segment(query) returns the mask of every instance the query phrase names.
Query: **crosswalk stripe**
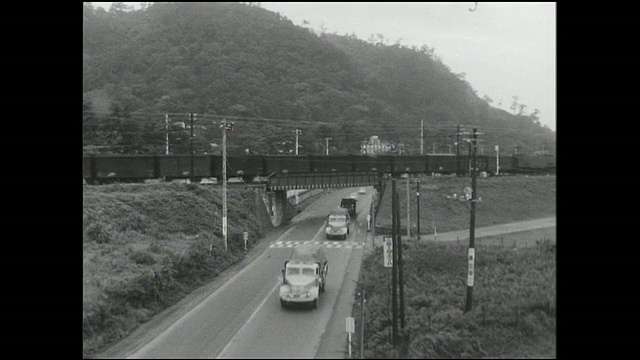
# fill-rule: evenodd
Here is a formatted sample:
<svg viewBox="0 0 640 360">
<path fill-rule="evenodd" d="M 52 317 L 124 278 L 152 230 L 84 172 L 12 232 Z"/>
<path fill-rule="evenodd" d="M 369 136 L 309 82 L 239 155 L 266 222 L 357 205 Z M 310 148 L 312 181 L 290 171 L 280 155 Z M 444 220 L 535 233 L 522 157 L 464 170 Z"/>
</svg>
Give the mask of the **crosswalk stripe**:
<svg viewBox="0 0 640 360">
<path fill-rule="evenodd" d="M 334 249 L 348 248 L 363 249 L 364 247 L 364 243 L 358 242 L 341 243 L 323 242 L 314 242 L 325 248 Z M 311 241 L 279 241 L 271 244 L 268 248 L 290 248 L 307 243 L 314 243 Z"/>
</svg>

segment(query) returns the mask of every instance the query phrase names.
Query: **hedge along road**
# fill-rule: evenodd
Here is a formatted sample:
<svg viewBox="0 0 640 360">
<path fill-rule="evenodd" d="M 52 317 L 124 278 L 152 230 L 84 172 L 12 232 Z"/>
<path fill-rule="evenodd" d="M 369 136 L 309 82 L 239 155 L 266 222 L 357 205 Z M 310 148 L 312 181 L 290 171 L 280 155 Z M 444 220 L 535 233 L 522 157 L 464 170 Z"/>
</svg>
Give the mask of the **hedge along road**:
<svg viewBox="0 0 640 360">
<path fill-rule="evenodd" d="M 324 332 L 332 317 L 345 315 L 334 310 L 338 303 L 350 304 L 351 294 L 341 290 L 346 278 L 355 276 L 347 274 L 354 269 L 359 269 L 366 235 L 366 213 L 369 208 L 371 187 L 368 194 L 359 196 L 357 219 L 351 228 L 351 233 L 346 241 L 325 241 L 324 230 L 324 220 L 329 211 L 340 204 L 340 198 L 350 196 L 357 188 L 335 190 L 315 201 L 292 221 L 292 225 L 278 237 L 263 240 L 262 252 L 243 268 L 214 280 L 217 285 L 206 286 L 196 291 L 178 304 L 162 313 L 136 331 L 129 337 L 97 357 L 159 358 L 262 357 L 287 357 L 314 358 L 324 338 L 333 338 Z M 282 279 L 281 272 L 284 262 L 291 254 L 293 241 L 317 241 L 325 246 L 329 264 L 326 291 L 321 294 L 317 308 L 283 309 L 280 305 L 277 291 Z"/>
</svg>

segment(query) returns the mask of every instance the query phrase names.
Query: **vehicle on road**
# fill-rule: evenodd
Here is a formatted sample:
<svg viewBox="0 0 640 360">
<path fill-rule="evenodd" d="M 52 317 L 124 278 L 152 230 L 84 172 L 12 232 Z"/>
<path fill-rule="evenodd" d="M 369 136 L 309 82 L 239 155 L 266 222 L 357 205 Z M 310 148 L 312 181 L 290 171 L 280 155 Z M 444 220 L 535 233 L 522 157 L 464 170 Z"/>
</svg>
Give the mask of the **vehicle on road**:
<svg viewBox="0 0 640 360">
<path fill-rule="evenodd" d="M 346 240 L 349 233 L 349 228 L 351 220 L 351 217 L 348 210 L 344 208 L 334 208 L 327 217 L 325 232 L 326 234 L 326 238 L 329 239 L 337 237 Z"/>
<path fill-rule="evenodd" d="M 366 194 L 367 191 L 366 188 L 360 188 L 358 192 L 360 194 Z"/>
<path fill-rule="evenodd" d="M 281 306 L 285 307 L 290 304 L 299 303 L 311 304 L 312 308 L 317 308 L 319 293 L 325 291 L 325 284 L 328 268 L 328 263 L 326 255 L 321 246 L 314 244 L 306 244 L 295 247 L 291 259 L 284 262 L 284 269 L 282 270 L 283 280 L 283 285 L 280 286 L 279 294 Z"/>
<path fill-rule="evenodd" d="M 349 214 L 352 218 L 355 217 L 356 213 L 356 207 L 357 199 L 355 199 L 351 197 L 347 198 L 342 198 L 340 207 L 348 209 Z"/>
</svg>

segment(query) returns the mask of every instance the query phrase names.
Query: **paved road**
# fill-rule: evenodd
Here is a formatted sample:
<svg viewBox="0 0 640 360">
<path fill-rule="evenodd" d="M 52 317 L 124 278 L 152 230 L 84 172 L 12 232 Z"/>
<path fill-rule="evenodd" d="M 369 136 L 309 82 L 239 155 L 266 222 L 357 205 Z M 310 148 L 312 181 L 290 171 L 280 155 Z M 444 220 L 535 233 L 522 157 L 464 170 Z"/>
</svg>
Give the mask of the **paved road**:
<svg viewBox="0 0 640 360">
<path fill-rule="evenodd" d="M 371 234 L 366 232 L 366 211 L 369 207 L 371 187 L 368 194 L 359 196 L 358 212 L 352 232 L 347 241 L 325 241 L 323 232 L 325 215 L 339 203 L 341 197 L 350 195 L 357 189 L 346 189 L 334 191 L 318 199 L 295 218 L 290 226 L 275 232 L 261 242 L 242 263 L 233 266 L 209 284 L 197 290 L 178 303 L 141 326 L 128 337 L 97 357 L 114 358 L 252 358 L 344 358 L 346 350 L 345 318 L 351 315 L 353 296 L 363 254 L 372 251 Z M 327 281 L 327 291 L 321 295 L 317 309 L 281 309 L 277 292 L 281 279 L 280 271 L 297 243 L 310 240 L 318 242 L 325 246 L 330 266 Z M 477 228 L 476 238 L 555 226 L 555 217 Z M 438 241 L 451 241 L 468 239 L 468 230 L 438 234 Z M 433 235 L 423 235 L 421 241 L 435 240 Z M 374 242 L 381 246 L 382 236 L 377 236 Z"/>
<path fill-rule="evenodd" d="M 484 227 L 475 228 L 475 239 L 485 237 L 524 231 L 555 227 L 556 225 L 556 217 L 549 217 L 532 220 L 508 223 Z M 469 238 L 469 229 L 466 230 L 454 231 L 443 233 L 427 235 L 421 235 L 420 240 L 423 241 L 451 241 L 464 240 Z M 382 246 L 383 236 L 377 235 L 375 241 L 376 247 Z"/>
<path fill-rule="evenodd" d="M 294 219 L 286 231 L 271 239 L 265 239 L 260 249 L 253 249 L 260 254 L 252 254 L 253 261 L 244 264 L 243 268 L 239 267 L 190 295 L 178 304 L 157 316 L 149 323 L 142 326 L 126 339 L 103 353 L 100 357 L 157 358 L 231 358 L 266 357 L 286 358 L 343 357 L 340 353 L 345 343 L 339 338 L 344 332 L 344 317 L 350 316 L 353 290 L 350 279 L 357 279 L 367 234 L 364 220 L 370 204 L 370 195 L 360 195 L 358 204 L 359 212 L 347 241 L 325 242 L 324 221 L 326 214 L 340 202 L 340 198 L 351 195 L 356 189 L 351 188 L 335 191 L 317 200 Z M 296 243 L 309 240 L 318 242 L 325 246 L 329 264 L 326 291 L 321 295 L 317 309 L 281 309 L 277 291 L 281 282 L 281 271 L 284 261 L 288 259 Z M 343 323 L 339 330 L 335 330 L 338 323 Z"/>
</svg>

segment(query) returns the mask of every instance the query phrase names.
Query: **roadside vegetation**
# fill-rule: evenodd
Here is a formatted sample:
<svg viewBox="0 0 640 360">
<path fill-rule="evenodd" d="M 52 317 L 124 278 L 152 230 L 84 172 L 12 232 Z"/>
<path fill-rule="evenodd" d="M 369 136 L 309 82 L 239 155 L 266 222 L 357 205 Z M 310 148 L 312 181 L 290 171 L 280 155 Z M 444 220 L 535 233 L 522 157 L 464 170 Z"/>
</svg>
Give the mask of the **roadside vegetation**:
<svg viewBox="0 0 640 360">
<path fill-rule="evenodd" d="M 383 268 L 383 252 L 377 248 L 363 261 L 359 282 L 351 315 L 356 319 L 354 358 L 360 358 L 361 321 L 362 317 L 361 293 L 366 292 L 364 343 L 364 358 L 556 358 L 556 261 L 555 228 L 475 239 L 476 255 L 472 310 L 465 314 L 468 263 L 467 259 L 468 241 L 448 243 L 403 241 L 405 322 L 404 339 L 394 350 L 391 340 L 392 327 L 391 296 L 391 268 Z M 555 215 L 555 176 L 520 177 L 478 178 L 478 192 L 483 201 L 477 206 L 476 227 Z M 470 178 L 430 178 L 421 182 L 422 209 L 426 214 L 421 219 L 421 234 L 432 233 L 431 221 L 436 218 L 438 232 L 464 229 L 469 227 L 469 202 L 449 199 L 454 193 L 461 194 L 464 187 L 470 185 Z M 389 183 L 380 205 L 378 217 L 383 225 L 388 215 L 389 230 L 391 222 L 391 187 Z M 406 182 L 400 181 L 397 188 L 401 195 L 401 218 L 406 219 Z M 411 192 L 415 197 L 415 186 Z"/>
<path fill-rule="evenodd" d="M 476 255 L 472 310 L 465 314 L 467 267 L 467 244 L 448 243 L 403 244 L 405 317 L 405 343 L 397 348 L 400 358 L 556 358 L 556 246 L 551 240 L 542 238 L 532 247 L 476 246 Z M 392 326 L 390 268 L 384 268 L 382 252 L 377 251 L 364 261 L 358 292 L 364 287 L 366 293 L 364 346 L 366 358 L 388 358 L 394 354 L 390 338 Z M 353 314 L 359 324 L 362 314 L 359 300 L 356 296 Z M 357 325 L 354 337 L 360 345 L 361 328 Z M 359 345 L 357 347 L 355 358 L 360 358 Z"/>
<path fill-rule="evenodd" d="M 132 184 L 97 186 L 85 186 L 83 192 L 83 356 L 90 356 L 103 346 L 124 337 L 139 325 L 163 309 L 174 304 L 194 289 L 210 281 L 229 266 L 243 259 L 245 255 L 242 233 L 246 230 L 249 234 L 248 249 L 252 248 L 272 227 L 261 198 L 253 189 L 229 189 L 229 223 L 228 252 L 224 251 L 220 225 L 221 199 L 219 187 L 167 183 L 157 184 Z"/>
</svg>

